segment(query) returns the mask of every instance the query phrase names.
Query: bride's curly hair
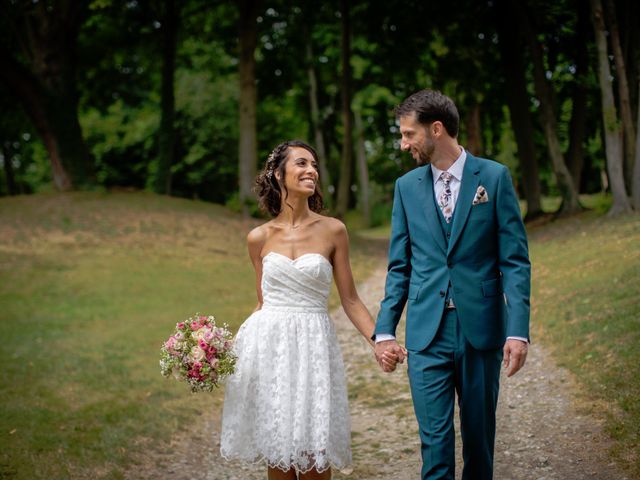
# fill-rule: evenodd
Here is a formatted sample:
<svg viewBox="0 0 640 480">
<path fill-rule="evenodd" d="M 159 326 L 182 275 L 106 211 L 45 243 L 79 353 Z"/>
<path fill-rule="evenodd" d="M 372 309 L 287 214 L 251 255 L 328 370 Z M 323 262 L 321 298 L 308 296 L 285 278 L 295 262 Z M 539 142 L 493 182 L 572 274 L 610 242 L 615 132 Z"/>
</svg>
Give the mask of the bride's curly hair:
<svg viewBox="0 0 640 480">
<path fill-rule="evenodd" d="M 281 211 L 283 194 L 286 203 L 288 191 L 284 183 L 286 171 L 286 161 L 290 147 L 298 147 L 303 148 L 311 153 L 317 165 L 319 162 L 316 152 L 310 145 L 298 140 L 288 140 L 277 145 L 269 155 L 263 169 L 256 178 L 255 183 L 255 190 L 257 194 L 260 208 L 264 211 L 269 213 L 272 217 L 276 217 Z M 322 194 L 318 187 L 319 181 L 316 185 L 313 195 L 309 197 L 308 202 L 309 208 L 313 211 L 317 213 L 321 212 L 324 207 Z M 278 182 L 275 173 L 279 171 L 279 175 L 282 180 Z M 320 179 L 318 171 L 318 181 Z"/>
</svg>

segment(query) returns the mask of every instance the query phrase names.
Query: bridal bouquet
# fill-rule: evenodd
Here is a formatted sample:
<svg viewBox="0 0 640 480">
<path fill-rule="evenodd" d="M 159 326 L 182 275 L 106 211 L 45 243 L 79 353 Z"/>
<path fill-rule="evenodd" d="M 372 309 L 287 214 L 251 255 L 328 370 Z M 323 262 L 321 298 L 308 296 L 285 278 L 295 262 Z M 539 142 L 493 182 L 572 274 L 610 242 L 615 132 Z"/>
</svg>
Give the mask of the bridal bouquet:
<svg viewBox="0 0 640 480">
<path fill-rule="evenodd" d="M 176 324 L 175 333 L 162 345 L 160 364 L 162 375 L 166 377 L 172 375 L 177 379 L 189 383 L 192 392 L 201 391 L 212 391 L 224 378 L 233 373 L 236 361 L 236 357 L 232 349 L 233 345 L 232 335 L 226 324 L 221 327 L 217 327 L 213 316 L 204 316 L 196 314 L 195 316 Z"/>
</svg>

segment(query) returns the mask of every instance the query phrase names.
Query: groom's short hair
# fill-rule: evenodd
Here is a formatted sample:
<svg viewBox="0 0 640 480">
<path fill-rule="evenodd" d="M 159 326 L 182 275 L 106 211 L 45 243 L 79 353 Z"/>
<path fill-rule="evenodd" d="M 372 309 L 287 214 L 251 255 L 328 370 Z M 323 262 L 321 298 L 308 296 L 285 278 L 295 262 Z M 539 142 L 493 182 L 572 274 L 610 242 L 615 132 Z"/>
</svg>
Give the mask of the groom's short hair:
<svg viewBox="0 0 640 480">
<path fill-rule="evenodd" d="M 417 121 L 422 124 L 429 124 L 435 121 L 441 121 L 448 134 L 452 137 L 456 137 L 459 129 L 459 114 L 454 102 L 447 96 L 438 91 L 428 89 L 424 89 L 413 94 L 407 98 L 399 105 L 395 109 L 396 118 L 404 117 L 415 113 Z"/>
</svg>

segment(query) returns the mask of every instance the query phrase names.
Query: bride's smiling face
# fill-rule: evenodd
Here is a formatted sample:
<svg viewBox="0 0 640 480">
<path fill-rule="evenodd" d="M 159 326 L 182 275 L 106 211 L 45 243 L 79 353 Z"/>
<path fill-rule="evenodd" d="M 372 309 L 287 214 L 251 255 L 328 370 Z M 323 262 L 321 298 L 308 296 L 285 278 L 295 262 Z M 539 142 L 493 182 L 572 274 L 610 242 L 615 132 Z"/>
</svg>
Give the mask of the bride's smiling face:
<svg viewBox="0 0 640 480">
<path fill-rule="evenodd" d="M 311 152 L 304 148 L 300 147 L 290 147 L 284 167 L 284 182 L 279 177 L 278 179 L 291 194 L 295 192 L 307 196 L 313 195 L 317 187 L 319 174 L 317 162 Z"/>
</svg>

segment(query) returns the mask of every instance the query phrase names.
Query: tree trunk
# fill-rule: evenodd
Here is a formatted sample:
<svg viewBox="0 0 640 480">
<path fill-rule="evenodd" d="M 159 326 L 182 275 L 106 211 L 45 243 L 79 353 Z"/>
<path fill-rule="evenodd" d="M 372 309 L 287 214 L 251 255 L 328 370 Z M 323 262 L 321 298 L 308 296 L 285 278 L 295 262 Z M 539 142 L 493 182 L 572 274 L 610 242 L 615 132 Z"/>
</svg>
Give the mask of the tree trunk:
<svg viewBox="0 0 640 480">
<path fill-rule="evenodd" d="M 633 205 L 636 211 L 640 211 L 640 80 L 638 83 L 638 114 L 635 146 L 636 148 L 633 174 L 632 181 L 632 195 Z"/>
<path fill-rule="evenodd" d="M 24 54 L 29 62 L 28 69 L 16 61 L 11 52 L 0 46 L 0 77 L 20 102 L 42 138 L 50 159 L 54 185 L 61 191 L 88 184 L 91 180 L 90 157 L 83 138 L 78 118 L 78 98 L 75 75 L 75 53 L 78 31 L 85 7 L 84 2 L 70 2 L 57 5 L 50 9 L 42 2 L 31 4 L 20 4 L 13 13 L 19 24 L 15 30 L 20 37 L 18 43 L 23 46 Z"/>
<path fill-rule="evenodd" d="M 499 2 L 497 16 L 502 66 L 507 80 L 505 87 L 508 106 L 510 112 L 511 122 L 518 147 L 518 156 L 522 178 L 523 191 L 527 205 L 526 219 L 530 220 L 542 214 L 540 180 L 538 164 L 535 152 L 534 137 L 534 130 L 529 107 L 530 103 L 523 59 L 522 40 L 517 31 L 517 24 L 513 22 L 513 16 L 509 0 Z"/>
<path fill-rule="evenodd" d="M 629 180 L 628 184 L 631 185 L 631 180 L 633 168 L 635 152 L 635 135 L 631 105 L 627 71 L 621 44 L 616 12 L 614 4 L 612 0 L 604 0 L 604 6 L 608 21 L 610 40 L 616 67 L 618 91 L 620 104 L 620 111 L 623 129 L 624 149 L 624 168 L 623 166 L 624 177 Z"/>
<path fill-rule="evenodd" d="M 589 26 L 589 8 L 587 2 L 578 2 L 578 13 L 576 39 L 576 55 L 575 62 L 576 66 L 575 79 L 572 96 L 572 111 L 569 129 L 569 146 L 567 154 L 567 164 L 576 189 L 580 193 L 582 171 L 584 163 L 584 142 L 586 127 L 588 92 L 587 81 L 588 65 L 589 61 L 587 48 L 589 40 L 588 30 Z"/>
<path fill-rule="evenodd" d="M 342 32 L 342 46 L 341 50 L 342 72 L 341 82 L 342 98 L 343 141 L 340 172 L 338 190 L 336 210 L 338 217 L 343 218 L 348 210 L 351 186 L 353 165 L 352 142 L 351 97 L 350 91 L 351 77 L 350 54 L 350 32 L 349 9 L 349 0 L 341 0 L 340 5 Z"/>
<path fill-rule="evenodd" d="M 479 102 L 475 101 L 465 116 L 465 124 L 467 135 L 467 143 L 466 148 L 474 155 L 482 155 L 482 139 L 480 125 L 480 106 Z"/>
<path fill-rule="evenodd" d="M 239 66 L 240 95 L 239 100 L 239 195 L 244 217 L 249 217 L 249 204 L 253 198 L 252 188 L 257 171 L 257 150 L 256 109 L 257 97 L 255 71 L 256 62 L 255 57 L 255 51 L 257 44 L 257 15 L 259 0 L 243 0 L 239 1 L 240 9 L 239 32 L 240 51 Z"/>
<path fill-rule="evenodd" d="M 180 6 L 173 0 L 165 0 L 164 5 L 164 18 L 162 22 L 163 46 L 162 50 L 163 54 L 161 97 L 161 118 L 159 132 L 159 150 L 158 167 L 153 180 L 153 189 L 157 194 L 171 194 L 171 168 L 174 162 L 175 144 L 176 135 L 174 126 L 175 110 L 174 79 L 177 43 L 177 31 L 179 23 Z"/>
<path fill-rule="evenodd" d="M 7 192 L 10 196 L 18 194 L 18 189 L 15 181 L 15 177 L 11 160 L 11 154 L 6 142 L 3 142 L 2 148 L 3 158 L 3 165 L 7 187 Z"/>
<path fill-rule="evenodd" d="M 540 102 L 540 118 L 547 141 L 547 145 L 558 187 L 562 197 L 562 205 L 559 214 L 571 214 L 581 210 L 577 192 L 572 178 L 566 165 L 557 134 L 558 130 L 557 123 L 553 109 L 553 98 L 551 86 L 546 78 L 542 50 L 529 23 L 528 15 L 521 8 L 518 8 L 520 24 L 522 25 L 525 37 L 531 51 L 534 69 L 534 85 L 537 96 Z"/>
<path fill-rule="evenodd" d="M 356 110 L 354 113 L 355 121 L 355 127 L 357 138 L 357 150 L 356 157 L 358 169 L 359 187 L 359 194 L 360 206 L 362 213 L 365 226 L 370 226 L 371 222 L 371 213 L 369 185 L 369 176 L 365 146 L 364 127 L 360 111 Z"/>
<path fill-rule="evenodd" d="M 603 127 L 605 135 L 606 155 L 608 175 L 613 197 L 613 204 L 609 212 L 610 215 L 630 211 L 631 209 L 625 186 L 623 170 L 622 134 L 618 119 L 610 76 L 610 68 L 607 49 L 607 42 L 601 4 L 600 0 L 591 0 L 592 14 L 596 43 L 598 53 L 599 77 L 601 92 Z"/>
<path fill-rule="evenodd" d="M 331 180 L 327 164 L 326 148 L 322 131 L 322 122 L 319 109 L 317 76 L 314 64 L 313 51 L 311 40 L 311 36 L 307 33 L 306 57 L 307 63 L 307 69 L 309 85 L 309 95 L 312 130 L 313 128 L 315 146 L 319 159 L 320 178 L 326 206 L 330 208 L 333 203 L 329 188 L 331 184 Z"/>
<path fill-rule="evenodd" d="M 58 190 L 67 191 L 73 188 L 72 180 L 63 161 L 65 157 L 61 154 L 63 137 L 59 138 L 55 129 L 56 123 L 53 121 L 56 113 L 49 108 L 49 103 L 46 99 L 47 95 L 40 86 L 37 78 L 19 64 L 2 52 L 0 62 L 0 75 L 8 86 L 10 91 L 17 97 L 39 134 L 48 153 L 51 166 L 53 183 Z"/>
</svg>

